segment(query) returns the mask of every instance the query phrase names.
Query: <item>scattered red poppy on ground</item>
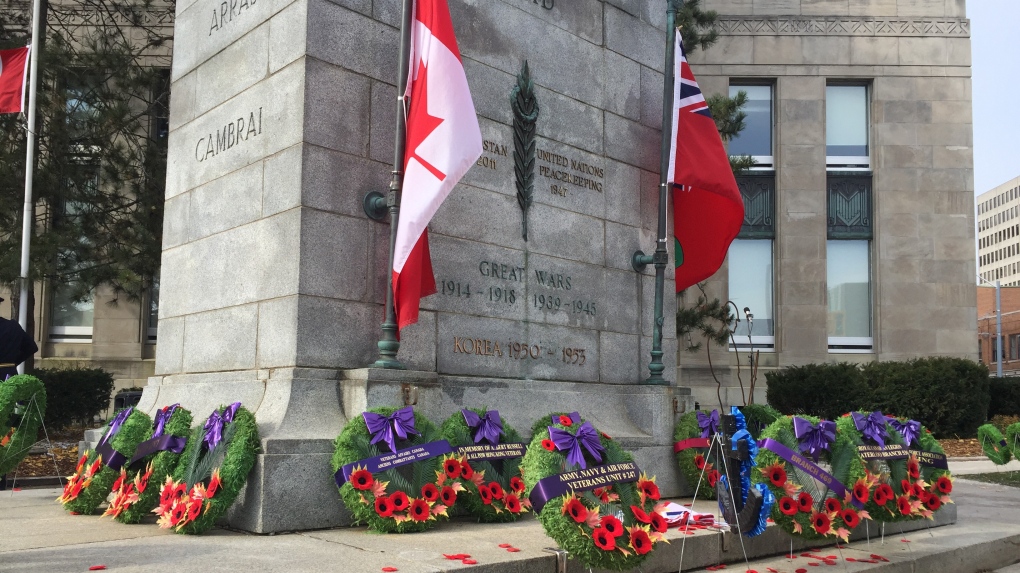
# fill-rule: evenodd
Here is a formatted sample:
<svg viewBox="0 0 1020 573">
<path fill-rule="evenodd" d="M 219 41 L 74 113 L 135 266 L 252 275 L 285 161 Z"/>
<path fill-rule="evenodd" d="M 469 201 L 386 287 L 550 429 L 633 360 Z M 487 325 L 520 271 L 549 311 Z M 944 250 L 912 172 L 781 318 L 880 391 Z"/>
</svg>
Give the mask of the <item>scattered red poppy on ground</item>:
<svg viewBox="0 0 1020 573">
<path fill-rule="evenodd" d="M 811 566 L 820 566 L 820 563 L 818 562 L 809 562 L 808 565 Z"/>
<path fill-rule="evenodd" d="M 801 568 L 799 568 L 795 570 L 795 573 L 807 573 L 807 569 Z"/>
<path fill-rule="evenodd" d="M 506 549 L 505 548 L 513 547 L 512 546 L 512 544 L 506 543 L 502 543 L 504 544 L 499 544 L 498 547 Z"/>
<path fill-rule="evenodd" d="M 855 562 L 856 560 L 855 558 L 851 557 L 847 557 L 845 560 L 849 562 Z"/>
<path fill-rule="evenodd" d="M 519 552 L 520 550 L 519 548 L 513 547 L 509 547 L 505 549 L 508 551 L 506 552 Z"/>
<path fill-rule="evenodd" d="M 790 554 L 786 555 L 786 558 L 791 559 L 796 559 L 797 557 L 798 556 L 793 554 Z"/>
<path fill-rule="evenodd" d="M 467 558 L 462 560 L 462 563 L 466 565 L 470 565 L 477 564 L 477 561 L 473 559 Z"/>
<path fill-rule="evenodd" d="M 872 554 L 869 556 L 873 559 L 879 560 L 885 562 L 890 561 L 886 558 L 882 556 L 876 554 Z"/>
<path fill-rule="evenodd" d="M 444 554 L 444 558 L 451 560 L 462 560 L 470 557 L 470 555 L 461 553 L 459 554 Z"/>
<path fill-rule="evenodd" d="M 385 572 L 390 573 L 398 571 L 399 570 L 395 567 L 389 566 L 385 567 L 382 567 L 381 571 Z"/>
<path fill-rule="evenodd" d="M 106 570 L 106 565 L 96 565 L 89 567 L 90 572 L 91 571 L 100 570 Z"/>
<path fill-rule="evenodd" d="M 899 541 L 906 543 L 910 543 L 911 541 L 905 538 L 904 538 Z"/>
</svg>

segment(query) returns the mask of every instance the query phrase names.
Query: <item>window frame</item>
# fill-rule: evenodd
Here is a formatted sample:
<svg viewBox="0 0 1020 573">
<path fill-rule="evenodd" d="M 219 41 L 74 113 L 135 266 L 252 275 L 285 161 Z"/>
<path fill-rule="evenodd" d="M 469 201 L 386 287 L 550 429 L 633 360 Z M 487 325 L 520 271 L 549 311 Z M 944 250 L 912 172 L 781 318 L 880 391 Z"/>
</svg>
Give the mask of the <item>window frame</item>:
<svg viewBox="0 0 1020 573">
<path fill-rule="evenodd" d="M 755 164 L 747 171 L 773 171 L 775 167 L 775 155 L 776 141 L 775 137 L 776 117 L 776 95 L 775 80 L 730 78 L 727 94 L 730 94 L 735 86 L 739 92 L 741 87 L 767 87 L 769 91 L 769 145 L 772 155 L 750 155 Z M 731 155 L 731 157 L 743 157 L 746 155 Z"/>
<path fill-rule="evenodd" d="M 864 156 L 828 156 L 828 126 L 830 106 L 830 99 L 826 93 L 824 122 L 826 127 L 826 169 L 830 171 L 870 171 L 872 167 L 871 155 L 873 151 L 872 138 L 872 88 L 870 82 L 863 82 L 831 80 L 826 83 L 826 91 L 831 87 L 864 87 L 866 146 L 868 155 Z"/>
</svg>

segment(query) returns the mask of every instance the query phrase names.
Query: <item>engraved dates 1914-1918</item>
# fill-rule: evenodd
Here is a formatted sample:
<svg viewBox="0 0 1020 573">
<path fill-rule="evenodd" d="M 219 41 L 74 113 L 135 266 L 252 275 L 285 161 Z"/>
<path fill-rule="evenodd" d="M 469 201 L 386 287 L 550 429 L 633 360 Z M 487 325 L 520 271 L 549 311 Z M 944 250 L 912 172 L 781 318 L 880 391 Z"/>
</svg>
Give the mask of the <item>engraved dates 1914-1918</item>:
<svg viewBox="0 0 1020 573">
<path fill-rule="evenodd" d="M 571 276 L 546 270 L 534 269 L 531 274 L 531 286 L 549 290 L 551 292 L 536 292 L 536 288 L 530 289 L 530 293 L 525 292 L 524 284 L 530 279 L 525 268 L 491 261 L 481 261 L 478 266 L 479 278 L 474 283 L 470 280 L 452 279 L 441 279 L 437 285 L 440 295 L 468 299 L 476 297 L 493 304 L 514 306 L 521 302 L 534 308 L 548 312 L 562 312 L 593 317 L 597 316 L 597 305 L 595 301 L 581 297 L 571 296 L 574 283 Z"/>
</svg>

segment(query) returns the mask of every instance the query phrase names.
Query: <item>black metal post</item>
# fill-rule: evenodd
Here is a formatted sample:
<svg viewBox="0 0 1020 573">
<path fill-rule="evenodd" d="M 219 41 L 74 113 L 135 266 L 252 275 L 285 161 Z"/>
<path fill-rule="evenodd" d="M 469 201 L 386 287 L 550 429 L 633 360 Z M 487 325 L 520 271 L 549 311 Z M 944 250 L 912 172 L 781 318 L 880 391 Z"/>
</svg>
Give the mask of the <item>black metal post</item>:
<svg viewBox="0 0 1020 573">
<path fill-rule="evenodd" d="M 395 311 L 392 273 L 400 207 L 404 159 L 406 144 L 406 108 L 408 103 L 405 99 L 405 90 L 408 79 L 412 16 L 412 0 L 403 0 L 400 50 L 398 60 L 397 101 L 396 109 L 397 115 L 394 159 L 392 177 L 386 202 L 390 216 L 390 228 L 389 263 L 387 269 L 387 287 L 385 313 L 385 320 L 382 326 L 382 335 L 378 342 L 379 358 L 372 366 L 379 368 L 404 369 L 403 364 L 396 358 L 399 349 L 398 328 Z"/>
</svg>

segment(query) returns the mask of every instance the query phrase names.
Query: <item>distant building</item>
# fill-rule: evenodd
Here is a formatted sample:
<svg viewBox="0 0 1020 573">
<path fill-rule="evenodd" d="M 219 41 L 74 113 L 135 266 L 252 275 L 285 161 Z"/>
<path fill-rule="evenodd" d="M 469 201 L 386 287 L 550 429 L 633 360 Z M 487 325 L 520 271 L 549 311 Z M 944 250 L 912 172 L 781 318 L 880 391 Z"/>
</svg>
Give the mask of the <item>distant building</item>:
<svg viewBox="0 0 1020 573">
<path fill-rule="evenodd" d="M 1020 285 L 1020 176 L 977 196 L 978 271 L 982 279 L 990 282 L 999 281 L 1001 285 L 1008 286 Z"/>
<path fill-rule="evenodd" d="M 1020 287 L 1002 287 L 1001 292 L 1001 305 L 1003 364 L 1002 368 L 1004 376 L 1020 376 Z M 977 290 L 978 318 L 978 345 L 981 362 L 987 365 L 991 372 L 995 373 L 998 356 L 995 336 L 997 331 L 997 316 L 995 304 L 995 287 L 979 286 Z"/>
</svg>

